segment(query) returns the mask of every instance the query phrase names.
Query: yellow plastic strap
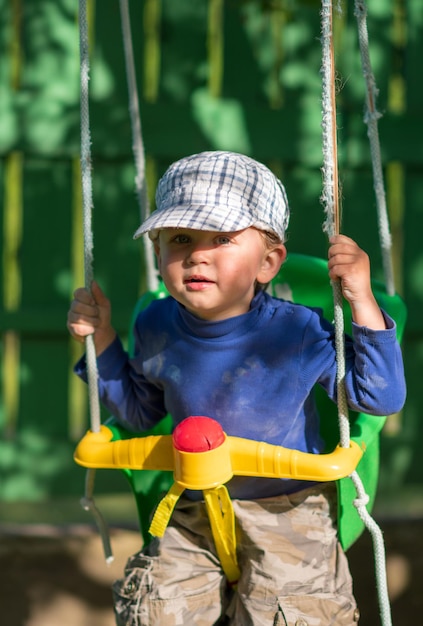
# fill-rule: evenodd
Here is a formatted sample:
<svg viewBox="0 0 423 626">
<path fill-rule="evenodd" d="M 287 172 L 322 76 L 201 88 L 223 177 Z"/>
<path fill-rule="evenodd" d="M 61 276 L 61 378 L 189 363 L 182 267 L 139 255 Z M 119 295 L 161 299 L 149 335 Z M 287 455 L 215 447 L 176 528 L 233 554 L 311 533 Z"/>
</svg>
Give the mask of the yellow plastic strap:
<svg viewBox="0 0 423 626">
<path fill-rule="evenodd" d="M 237 561 L 236 552 L 235 518 L 231 500 L 225 485 L 221 485 L 212 489 L 207 489 L 203 491 L 206 507 L 217 552 L 224 572 L 230 584 L 234 584 L 239 580 L 240 572 Z M 150 526 L 149 531 L 153 536 L 163 537 L 177 502 L 184 490 L 183 486 L 175 482 L 157 507 Z"/>
<path fill-rule="evenodd" d="M 159 504 L 156 510 L 149 528 L 150 534 L 157 537 L 163 537 L 167 526 L 176 504 L 179 498 L 184 491 L 184 487 L 175 482 Z"/>
<path fill-rule="evenodd" d="M 224 572 L 230 584 L 235 585 L 240 576 L 240 572 L 237 560 L 236 551 L 235 517 L 231 500 L 226 487 L 222 485 L 213 489 L 204 490 L 203 493 L 213 536 L 217 552 Z"/>
</svg>

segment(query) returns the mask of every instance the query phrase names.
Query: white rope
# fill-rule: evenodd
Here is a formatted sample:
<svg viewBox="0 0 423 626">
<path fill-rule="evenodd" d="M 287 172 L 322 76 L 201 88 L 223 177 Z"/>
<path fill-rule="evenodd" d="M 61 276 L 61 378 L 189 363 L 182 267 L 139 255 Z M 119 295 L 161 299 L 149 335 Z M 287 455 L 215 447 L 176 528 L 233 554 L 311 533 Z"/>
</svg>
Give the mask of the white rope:
<svg viewBox="0 0 423 626">
<path fill-rule="evenodd" d="M 112 551 L 109 531 L 106 523 L 101 513 L 95 503 L 93 495 L 96 470 L 94 469 L 89 469 L 86 471 L 85 492 L 84 496 L 80 501 L 82 508 L 93 516 L 101 538 L 106 563 L 109 564 L 113 562 L 114 558 Z"/>
<path fill-rule="evenodd" d="M 85 285 L 90 290 L 93 278 L 93 269 L 92 188 L 90 123 L 89 118 L 89 50 L 87 12 L 86 0 L 79 0 L 79 27 L 80 49 L 80 90 L 81 142 L 81 166 L 83 210 L 84 265 Z M 93 336 L 89 334 L 86 338 L 86 356 L 91 426 L 91 432 L 99 432 L 101 423 L 99 394 L 98 393 L 98 374 L 96 356 Z M 93 494 L 94 488 L 95 470 L 87 470 L 86 475 L 85 494 L 80 503 L 84 509 L 91 512 L 97 524 L 102 541 L 106 562 L 110 563 L 113 559 L 108 530 L 104 520 L 94 501 Z"/>
<path fill-rule="evenodd" d="M 384 185 L 378 126 L 378 120 L 381 116 L 376 109 L 376 100 L 378 93 L 372 69 L 369 51 L 369 42 L 367 24 L 367 8 L 364 0 L 355 0 L 355 16 L 357 20 L 358 35 L 363 75 L 366 83 L 366 108 L 365 121 L 367 125 L 371 156 L 378 218 L 378 226 L 386 289 L 389 295 L 395 295 L 395 290 L 391 249 L 392 246 Z M 357 512 L 371 535 L 373 541 L 377 587 L 382 626 L 391 626 L 392 622 L 387 582 L 385 549 L 382 531 L 368 512 L 365 505 L 366 494 L 359 475 L 355 471 L 351 476 L 359 497 L 354 502 Z"/>
<path fill-rule="evenodd" d="M 376 582 L 381 621 L 383 626 L 392 626 L 392 621 L 386 570 L 386 560 L 384 540 L 382 531 L 378 525 L 369 513 L 366 508 L 369 498 L 365 491 L 363 484 L 357 472 L 353 472 L 350 477 L 355 486 L 358 497 L 353 501 L 358 514 L 371 536 L 373 544 Z"/>
<path fill-rule="evenodd" d="M 323 187 L 321 201 L 324 207 L 326 218 L 322 228 L 330 237 L 339 232 L 338 211 L 337 151 L 336 138 L 336 111 L 334 93 L 334 78 L 335 73 L 333 53 L 332 4 L 331 0 L 323 0 L 321 12 L 322 74 L 322 111 Z M 348 406 L 345 389 L 345 359 L 344 324 L 341 286 L 339 281 L 333 281 L 332 285 L 334 301 L 335 337 L 337 360 L 337 396 L 340 443 L 341 447 L 350 447 L 350 429 L 348 415 Z"/>
<path fill-rule="evenodd" d="M 89 106 L 89 54 L 88 29 L 86 7 L 86 0 L 80 0 L 79 6 L 80 10 L 80 79 L 81 83 L 80 104 L 81 128 L 81 165 L 82 187 L 83 215 L 84 263 L 85 287 L 90 290 L 93 277 L 93 245 L 92 222 L 92 187 L 91 164 Z M 98 377 L 95 351 L 93 338 L 90 334 L 86 339 L 86 350 L 91 426 L 92 432 L 100 432 L 100 407 L 97 384 Z"/>
<path fill-rule="evenodd" d="M 134 159 L 136 171 L 135 184 L 140 213 L 141 223 L 149 215 L 150 211 L 147 186 L 145 159 L 145 151 L 142 136 L 141 120 L 132 43 L 130 16 L 127 0 L 120 0 L 121 21 L 125 58 L 125 64 L 128 88 L 130 118 L 131 122 Z M 150 291 L 155 291 L 158 287 L 158 274 L 155 265 L 153 245 L 147 234 L 144 234 L 143 240 L 145 255 L 147 286 Z"/>
<path fill-rule="evenodd" d="M 333 82 L 334 71 L 332 49 L 332 0 L 322 0 L 321 19 L 322 71 L 322 144 L 323 158 L 322 177 L 322 192 L 321 201 L 324 207 L 326 218 L 322 228 L 330 238 L 335 232 L 336 187 L 335 172 L 337 159 L 336 154 L 336 143 L 333 130 L 336 123 L 336 113 L 333 100 Z"/>
<path fill-rule="evenodd" d="M 338 232 L 337 203 L 338 190 L 337 186 L 336 143 L 336 109 L 334 101 L 334 72 L 332 22 L 332 0 L 322 0 L 321 20 L 322 42 L 322 107 L 323 181 L 322 202 L 327 216 L 323 228 L 329 237 Z M 366 509 L 369 498 L 356 470 L 350 477 L 356 489 L 357 497 L 354 502 L 357 512 L 372 536 L 374 551 L 377 587 L 382 626 L 391 626 L 392 623 L 387 584 L 385 550 L 382 532 Z M 341 287 L 339 281 L 333 283 L 337 372 L 338 414 L 340 436 L 340 446 L 349 448 L 350 436 L 350 427 L 348 417 L 348 407 L 345 390 L 345 356 L 344 323 Z"/>
<path fill-rule="evenodd" d="M 355 9 L 354 13 L 357 20 L 358 35 L 363 75 L 366 83 L 366 111 L 364 120 L 367 125 L 373 171 L 374 186 L 378 218 L 378 226 L 386 289 L 389 295 L 395 295 L 395 290 L 391 249 L 392 245 L 384 184 L 378 128 L 378 120 L 381 116 L 376 107 L 376 102 L 378 91 L 372 69 L 369 51 L 369 42 L 367 24 L 367 8 L 364 0 L 355 0 Z"/>
<path fill-rule="evenodd" d="M 337 364 L 337 396 L 338 418 L 340 441 L 340 447 L 350 448 L 350 428 L 348 402 L 347 400 L 345 382 L 346 363 L 345 354 L 345 334 L 343 308 L 343 297 L 340 281 L 332 281 L 332 285 L 334 305 L 335 344 Z"/>
</svg>

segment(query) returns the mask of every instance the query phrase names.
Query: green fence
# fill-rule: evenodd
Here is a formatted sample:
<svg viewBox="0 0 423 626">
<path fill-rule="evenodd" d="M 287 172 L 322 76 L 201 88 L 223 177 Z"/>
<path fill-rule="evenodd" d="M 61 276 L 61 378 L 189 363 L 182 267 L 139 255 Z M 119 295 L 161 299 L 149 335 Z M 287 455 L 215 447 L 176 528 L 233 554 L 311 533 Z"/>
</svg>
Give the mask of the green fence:
<svg viewBox="0 0 423 626">
<path fill-rule="evenodd" d="M 67 499 L 76 501 L 83 488 L 84 472 L 71 461 L 74 444 L 88 425 L 86 388 L 72 375 L 72 365 L 81 351 L 66 335 L 66 313 L 73 289 L 83 283 L 82 219 L 79 159 L 79 52 L 77 0 L 0 0 L 0 235 L 2 255 L 0 310 L 1 345 L 0 460 L 0 519 L 31 519 L 31 506 Z M 166 166 L 177 157 L 206 149 L 229 149 L 246 153 L 267 163 L 285 182 L 293 211 L 288 246 L 293 251 L 325 256 L 326 238 L 321 229 L 321 96 L 320 3 L 312 0 L 196 0 L 129 0 L 150 191 Z M 380 92 L 378 103 L 384 169 L 394 244 L 394 261 L 398 291 L 403 294 L 409 309 L 404 348 L 409 394 L 403 414 L 390 417 L 382 437 L 380 508 L 389 513 L 420 513 L 423 508 L 423 467 L 418 446 L 423 439 L 423 397 L 420 392 L 423 367 L 423 249 L 420 242 L 423 223 L 423 93 L 420 82 L 420 62 L 423 55 L 423 14 L 420 0 L 368 0 L 372 64 Z M 93 158 L 95 274 L 112 300 L 115 325 L 125 336 L 133 305 L 145 285 L 141 245 L 131 239 L 139 221 L 135 191 L 129 113 L 118 0 L 88 1 L 91 49 L 90 108 Z M 369 150 L 363 118 L 364 93 L 352 0 L 348 1 L 334 23 L 338 73 L 339 157 L 343 199 L 343 230 L 370 252 L 375 278 L 382 274 Z M 120 475 L 111 472 L 99 480 L 99 493 L 111 493 L 125 488 Z"/>
</svg>

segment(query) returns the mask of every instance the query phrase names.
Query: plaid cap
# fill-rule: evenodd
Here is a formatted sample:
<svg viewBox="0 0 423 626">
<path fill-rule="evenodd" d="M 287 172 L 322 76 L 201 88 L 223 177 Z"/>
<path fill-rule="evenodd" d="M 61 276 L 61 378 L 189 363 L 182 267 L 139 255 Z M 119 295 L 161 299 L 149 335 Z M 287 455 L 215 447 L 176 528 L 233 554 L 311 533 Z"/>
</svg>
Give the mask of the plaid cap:
<svg viewBox="0 0 423 626">
<path fill-rule="evenodd" d="M 147 232 L 154 238 L 157 231 L 166 228 L 186 228 L 198 230 L 229 232 L 241 230 L 252 226 L 262 230 L 274 232 L 283 243 L 289 219 L 289 208 L 286 193 L 282 184 L 267 167 L 251 158 L 237 153 L 222 151 L 208 151 L 182 158 L 171 165 L 159 181 L 156 193 L 156 210 L 143 222 L 134 235 L 135 239 Z"/>
</svg>

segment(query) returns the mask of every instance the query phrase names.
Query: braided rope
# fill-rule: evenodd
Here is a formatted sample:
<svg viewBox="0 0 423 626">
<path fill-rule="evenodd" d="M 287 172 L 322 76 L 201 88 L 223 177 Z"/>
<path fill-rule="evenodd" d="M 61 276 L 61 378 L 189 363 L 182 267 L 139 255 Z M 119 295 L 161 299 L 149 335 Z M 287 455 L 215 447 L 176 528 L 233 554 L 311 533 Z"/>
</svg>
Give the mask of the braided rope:
<svg viewBox="0 0 423 626">
<path fill-rule="evenodd" d="M 358 35 L 361 58 L 362 70 L 366 85 L 366 112 L 364 120 L 367 125 L 372 162 L 374 185 L 377 209 L 379 234 L 382 256 L 386 289 L 389 295 L 395 295 L 395 290 L 391 249 L 392 245 L 389 224 L 383 176 L 378 127 L 378 120 L 381 116 L 376 107 L 376 100 L 378 93 L 372 69 L 369 51 L 369 42 L 367 24 L 367 7 L 364 0 L 354 0 L 354 13 L 357 20 Z"/>
<path fill-rule="evenodd" d="M 84 260 L 85 287 L 90 290 L 93 277 L 93 263 L 92 200 L 92 185 L 91 164 L 89 106 L 89 51 L 86 0 L 80 0 L 80 76 L 81 85 L 80 102 L 81 130 L 81 168 L 82 184 L 83 218 Z M 92 335 L 86 337 L 86 350 L 91 426 L 92 432 L 100 432 L 100 405 L 98 396 L 97 383 L 98 376 L 94 344 Z"/>
<path fill-rule="evenodd" d="M 322 0 L 321 21 L 322 43 L 322 107 L 323 181 L 322 202 L 327 216 L 322 229 L 330 236 L 339 232 L 338 205 L 337 201 L 338 193 L 337 167 L 334 162 L 336 158 L 336 109 L 334 93 L 335 76 L 332 28 L 332 0 Z M 391 615 L 387 584 L 385 550 L 382 532 L 365 507 L 369 500 L 358 473 L 354 471 L 350 477 L 356 489 L 357 497 L 354 503 L 358 514 L 371 535 L 373 541 L 378 598 L 383 626 L 392 626 Z M 345 355 L 344 322 L 340 281 L 332 282 L 334 301 L 335 338 L 337 361 L 338 416 L 341 447 L 348 447 L 350 439 L 350 428 L 348 416 L 348 407 L 344 383 L 345 377 Z M 379 139 L 372 133 L 373 152 L 377 152 L 374 145 Z M 368 64 L 363 71 L 368 73 Z M 380 178 L 376 184 L 380 187 Z M 363 1 L 356 4 L 364 5 Z"/>
<path fill-rule="evenodd" d="M 128 5 L 128 0 L 120 0 L 121 21 L 125 60 L 125 65 L 128 89 L 130 119 L 131 123 L 134 160 L 136 170 L 135 183 L 137 198 L 139 206 L 141 223 L 149 215 L 150 211 L 147 186 L 145 159 L 145 152 L 142 134 L 140 111 L 132 42 L 130 16 Z M 146 233 L 143 237 L 147 282 L 147 286 L 150 291 L 155 291 L 158 287 L 158 273 L 155 266 L 153 244 Z"/>
<path fill-rule="evenodd" d="M 89 44 L 88 37 L 87 4 L 86 0 L 79 0 L 79 28 L 80 50 L 80 88 L 81 146 L 81 163 L 83 214 L 84 262 L 85 286 L 90 290 L 93 278 L 93 264 L 92 193 L 91 150 L 89 111 Z M 86 338 L 86 355 L 91 425 L 91 432 L 99 432 L 101 423 L 99 394 L 98 393 L 98 374 L 96 356 L 93 336 L 89 334 Z M 95 470 L 89 469 L 86 473 L 85 493 L 80 503 L 84 509 L 91 512 L 97 524 L 102 541 L 106 562 L 110 563 L 113 559 L 108 530 L 104 520 L 94 501 L 93 494 L 94 490 Z"/>
<path fill-rule="evenodd" d="M 323 0 L 321 12 L 322 74 L 322 133 L 323 165 L 322 169 L 323 185 L 321 200 L 325 210 L 326 218 L 322 228 L 330 237 L 339 233 L 339 218 L 337 156 L 336 117 L 335 86 L 334 76 L 335 74 L 333 49 L 332 4 L 331 0 Z M 340 281 L 333 281 L 332 286 L 334 302 L 335 340 L 337 359 L 337 382 L 338 416 L 340 435 L 340 443 L 342 447 L 349 447 L 350 437 L 350 429 L 348 415 L 348 405 L 344 383 L 345 377 L 345 361 L 343 300 Z"/>
<path fill-rule="evenodd" d="M 369 501 L 369 497 L 366 493 L 362 482 L 357 472 L 355 470 L 350 477 L 356 489 L 357 497 L 354 501 L 354 505 L 360 518 L 371 535 L 373 546 L 378 599 L 382 626 L 392 626 L 392 622 L 386 571 L 386 558 L 383 534 L 380 528 L 368 511 L 366 507 Z"/>
<path fill-rule="evenodd" d="M 367 8 L 364 0 L 355 0 L 354 4 L 356 16 L 363 77 L 366 83 L 366 104 L 367 110 L 364 120 L 367 125 L 371 156 L 378 217 L 378 226 L 384 271 L 386 290 L 389 295 L 394 295 L 395 291 L 391 247 L 392 246 L 384 185 L 378 128 L 378 120 L 380 116 L 375 107 L 376 98 L 378 93 L 372 69 L 369 51 L 369 42 L 367 24 Z M 378 597 L 381 616 L 382 626 L 392 626 L 392 621 L 387 583 L 385 547 L 382 531 L 366 509 L 366 502 L 367 496 L 358 473 L 354 472 L 351 477 L 355 486 L 358 497 L 354 502 L 357 512 L 371 535 L 373 543 Z"/>
</svg>

